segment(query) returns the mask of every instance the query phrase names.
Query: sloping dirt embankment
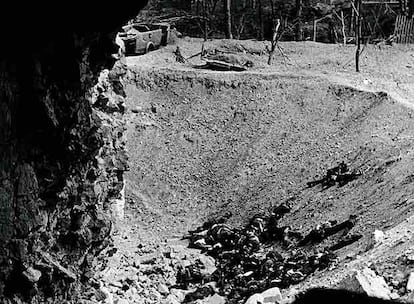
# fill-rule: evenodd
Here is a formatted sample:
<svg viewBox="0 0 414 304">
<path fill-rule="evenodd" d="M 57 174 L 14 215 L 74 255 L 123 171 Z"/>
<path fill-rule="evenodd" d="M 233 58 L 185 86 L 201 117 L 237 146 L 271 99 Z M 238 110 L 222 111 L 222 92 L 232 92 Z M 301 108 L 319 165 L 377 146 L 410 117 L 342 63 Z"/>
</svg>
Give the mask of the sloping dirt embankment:
<svg viewBox="0 0 414 304">
<path fill-rule="evenodd" d="M 365 92 L 331 82 L 327 78 L 293 75 L 271 75 L 176 71 L 166 69 L 155 71 L 131 70 L 126 88 L 129 109 L 128 140 L 130 163 L 126 191 L 128 199 L 126 214 L 130 222 L 143 226 L 149 235 L 161 238 L 183 234 L 209 217 L 231 211 L 233 215 L 230 221 L 234 224 L 240 224 L 255 214 L 268 212 L 269 208 L 289 199 L 293 200 L 294 208 L 284 221 L 304 233 L 317 223 L 331 219 L 344 220 L 351 214 L 357 214 L 360 220 L 354 229 L 367 236 L 373 229 L 384 229 L 394 226 L 413 214 L 414 172 L 413 152 L 414 111 L 389 98 L 385 93 Z M 306 182 L 322 177 L 328 168 L 343 160 L 364 174 L 358 179 L 342 187 L 335 186 L 324 190 L 320 187 L 306 188 Z M 368 236 L 342 250 L 342 256 L 350 252 L 357 253 L 365 250 Z"/>
</svg>

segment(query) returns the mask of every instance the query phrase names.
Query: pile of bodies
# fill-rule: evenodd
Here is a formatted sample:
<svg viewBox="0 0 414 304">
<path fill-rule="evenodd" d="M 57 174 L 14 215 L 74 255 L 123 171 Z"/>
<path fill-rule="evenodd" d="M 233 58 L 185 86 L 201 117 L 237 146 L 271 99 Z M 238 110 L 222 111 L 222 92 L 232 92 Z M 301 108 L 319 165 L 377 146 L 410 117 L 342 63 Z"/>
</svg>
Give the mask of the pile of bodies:
<svg viewBox="0 0 414 304">
<path fill-rule="evenodd" d="M 181 271 L 177 280 L 185 287 L 193 283 L 205 283 L 209 281 L 215 281 L 221 294 L 227 296 L 229 303 L 242 303 L 251 294 L 273 287 L 286 288 L 303 280 L 314 271 L 329 267 L 337 259 L 334 251 L 358 240 L 362 235 L 348 233 L 356 223 L 356 217 L 352 216 L 347 220 L 341 223 L 332 221 L 319 225 L 305 236 L 288 226 L 278 226 L 279 221 L 286 213 L 290 212 L 290 208 L 286 203 L 274 208 L 269 217 L 256 216 L 251 219 L 248 225 L 240 229 L 234 228 L 225 223 L 228 216 L 216 221 L 208 222 L 196 230 L 190 232 L 190 247 L 197 248 L 216 259 L 216 265 L 217 269 L 209 279 L 200 277 L 196 266 L 192 265 Z M 313 245 L 321 243 L 326 237 L 342 232 L 339 242 L 327 248 L 318 249 Z M 196 292 L 202 293 L 204 286 Z"/>
</svg>

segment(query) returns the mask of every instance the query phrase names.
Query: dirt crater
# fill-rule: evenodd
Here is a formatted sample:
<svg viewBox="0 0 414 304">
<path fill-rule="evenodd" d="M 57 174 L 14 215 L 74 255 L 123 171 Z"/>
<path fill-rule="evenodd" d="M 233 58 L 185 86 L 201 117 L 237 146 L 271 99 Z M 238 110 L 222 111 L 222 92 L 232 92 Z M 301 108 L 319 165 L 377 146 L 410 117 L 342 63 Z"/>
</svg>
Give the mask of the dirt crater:
<svg viewBox="0 0 414 304">
<path fill-rule="evenodd" d="M 326 78 L 291 74 L 205 73 L 167 69 L 149 70 L 131 69 L 126 88 L 129 108 L 128 143 L 130 170 L 127 176 L 128 218 L 140 225 L 150 228 L 152 236 L 165 237 L 182 234 L 198 225 L 209 217 L 231 211 L 233 215 L 229 222 L 238 226 L 255 214 L 267 213 L 270 208 L 290 198 L 295 198 L 294 208 L 284 221 L 305 232 L 318 222 L 332 219 L 343 220 L 356 213 L 361 219 L 355 228 L 366 235 L 375 228 L 384 228 L 396 225 L 413 213 L 410 201 L 414 190 L 411 176 L 412 166 L 413 111 L 390 98 L 385 93 L 366 92 L 332 82 Z M 364 174 L 357 180 L 342 187 L 334 187 L 324 190 L 318 187 L 307 189 L 306 183 L 323 175 L 326 169 L 343 160 L 348 162 L 351 168 L 361 170 Z M 343 252 L 363 250 L 366 245 L 363 239 Z"/>
</svg>

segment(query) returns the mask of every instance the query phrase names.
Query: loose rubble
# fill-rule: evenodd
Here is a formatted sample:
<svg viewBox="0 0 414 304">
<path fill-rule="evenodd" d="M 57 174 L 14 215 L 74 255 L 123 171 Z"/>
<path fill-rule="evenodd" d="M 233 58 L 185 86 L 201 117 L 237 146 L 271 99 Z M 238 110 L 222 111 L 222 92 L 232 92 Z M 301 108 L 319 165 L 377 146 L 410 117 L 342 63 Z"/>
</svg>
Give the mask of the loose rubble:
<svg viewBox="0 0 414 304">
<path fill-rule="evenodd" d="M 408 282 L 407 283 L 406 290 L 410 292 L 414 291 L 414 272 L 411 272 L 409 276 Z"/>
<path fill-rule="evenodd" d="M 349 235 L 356 220 L 353 216 L 341 223 L 331 222 L 316 228 L 304 235 L 291 227 L 280 227 L 279 222 L 292 208 L 286 202 L 274 208 L 269 216 L 254 216 L 244 228 L 235 228 L 226 223 L 231 214 L 226 214 L 221 218 L 209 221 L 197 229 L 190 232 L 187 239 L 176 239 L 168 240 L 160 247 L 154 248 L 150 245 L 139 245 L 133 254 L 121 253 L 116 247 L 109 247 L 101 254 L 112 257 L 94 278 L 96 285 L 89 299 L 94 303 L 113 303 L 176 304 L 180 303 L 217 304 L 249 303 L 274 304 L 283 302 L 280 289 L 299 283 L 317 270 L 335 267 L 336 255 L 334 251 L 319 246 L 323 239 L 339 235 L 336 239 L 343 239 L 339 232 Z M 315 230 L 323 233 L 314 238 L 308 235 L 315 235 Z M 121 262 L 123 266 L 121 270 L 117 267 Z"/>
</svg>

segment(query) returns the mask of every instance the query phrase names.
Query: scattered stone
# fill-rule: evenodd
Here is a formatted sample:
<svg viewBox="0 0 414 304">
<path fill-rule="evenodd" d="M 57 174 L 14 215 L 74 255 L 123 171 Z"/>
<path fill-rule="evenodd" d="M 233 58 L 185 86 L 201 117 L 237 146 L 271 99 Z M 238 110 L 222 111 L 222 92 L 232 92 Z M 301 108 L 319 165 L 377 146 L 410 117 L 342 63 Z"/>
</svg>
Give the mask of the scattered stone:
<svg viewBox="0 0 414 304">
<path fill-rule="evenodd" d="M 411 255 L 407 255 L 407 262 L 410 263 L 414 263 L 414 254 L 409 254 Z"/>
<path fill-rule="evenodd" d="M 120 283 L 122 286 L 121 282 L 133 281 L 137 281 L 138 279 L 138 274 L 137 276 L 138 271 L 135 267 L 129 266 L 127 268 L 120 273 L 117 273 L 115 276 L 117 281 L 120 281 L 118 282 L 111 282 L 111 284 L 115 284 L 119 285 Z"/>
<path fill-rule="evenodd" d="M 140 113 L 142 110 L 142 108 L 138 106 L 133 107 L 131 108 L 131 112 L 136 113 Z"/>
<path fill-rule="evenodd" d="M 163 303 L 164 304 L 179 304 L 182 302 L 180 301 L 179 301 L 177 297 L 173 295 L 169 295 Z"/>
<path fill-rule="evenodd" d="M 263 294 L 255 294 L 251 296 L 250 296 L 246 302 L 245 304 L 262 304 L 264 303 L 264 299 L 262 295 Z"/>
<path fill-rule="evenodd" d="M 37 270 L 32 267 L 30 267 L 23 271 L 23 275 L 27 278 L 29 282 L 34 283 L 38 282 L 42 274 L 41 271 Z"/>
<path fill-rule="evenodd" d="M 165 295 L 169 294 L 169 290 L 167 286 L 164 284 L 160 283 L 158 286 L 158 290 L 160 294 Z"/>
<path fill-rule="evenodd" d="M 180 303 L 184 300 L 186 293 L 188 293 L 187 291 L 179 289 L 172 288 L 171 290 L 170 288 L 170 294 L 176 297 L 177 299 Z"/>
<path fill-rule="evenodd" d="M 126 183 L 125 181 L 122 189 L 121 189 L 119 198 L 115 198 L 110 200 L 110 209 L 115 223 L 117 224 L 121 223 L 124 219 L 125 199 L 125 187 Z"/>
<path fill-rule="evenodd" d="M 224 297 L 217 294 L 214 294 L 214 295 L 208 298 L 207 299 L 205 303 L 208 304 L 224 304 L 226 303 L 226 299 Z"/>
<path fill-rule="evenodd" d="M 157 304 L 158 303 L 160 302 L 160 301 L 163 297 L 155 288 L 151 288 L 149 293 L 149 295 L 151 299 L 155 299 Z"/>
<path fill-rule="evenodd" d="M 409 276 L 409 277 L 406 288 L 408 292 L 414 291 L 414 272 L 411 272 Z"/>
<path fill-rule="evenodd" d="M 292 287 L 294 288 L 290 288 L 286 294 L 285 292 L 282 298 L 282 299 L 279 304 L 289 304 L 293 303 L 301 292 L 303 292 L 304 291 L 296 287 Z"/>
<path fill-rule="evenodd" d="M 102 301 L 107 304 L 112 304 L 114 303 L 112 294 L 110 292 L 106 287 L 102 286 L 101 286 L 98 291 L 97 290 L 96 296 L 99 301 Z"/>
<path fill-rule="evenodd" d="M 117 288 L 122 288 L 123 286 L 123 284 L 122 283 L 118 281 L 115 281 L 108 284 L 110 285 Z"/>
<path fill-rule="evenodd" d="M 215 265 L 215 259 L 210 256 L 200 255 L 198 259 L 198 261 L 200 261 L 203 267 L 201 270 L 201 274 L 204 276 L 208 277 L 216 271 L 217 269 Z"/>
<path fill-rule="evenodd" d="M 282 296 L 279 288 L 275 287 L 273 288 L 271 288 L 261 293 L 261 295 L 263 296 L 264 302 L 262 303 L 281 303 L 282 299 Z"/>
<path fill-rule="evenodd" d="M 137 289 L 134 287 L 132 287 L 130 288 L 126 291 L 124 295 L 129 299 L 134 299 L 138 293 Z"/>
<path fill-rule="evenodd" d="M 50 254 L 44 252 L 41 254 L 44 261 L 50 265 L 53 266 L 54 269 L 61 274 L 67 279 L 70 281 L 76 281 L 77 278 L 75 274 L 71 271 L 62 266 L 59 262 L 55 261 Z"/>
<path fill-rule="evenodd" d="M 374 236 L 375 244 L 379 244 L 382 243 L 385 238 L 385 235 L 383 231 L 379 230 L 375 230 L 374 232 Z"/>
<path fill-rule="evenodd" d="M 159 256 L 161 256 L 157 253 L 151 253 L 153 254 L 148 254 L 141 257 L 137 260 L 138 264 L 154 264 Z"/>
<path fill-rule="evenodd" d="M 376 297 L 384 299 L 391 299 L 392 297 L 390 289 L 384 279 L 384 278 L 376 275 L 375 272 L 368 268 L 365 268 L 361 271 L 355 271 L 354 273 L 347 277 L 339 283 L 339 287 L 348 290 L 367 294 L 369 296 Z"/>
<path fill-rule="evenodd" d="M 400 299 L 400 295 L 398 293 L 394 292 L 393 291 L 390 295 L 391 300 L 395 300 Z"/>
</svg>

